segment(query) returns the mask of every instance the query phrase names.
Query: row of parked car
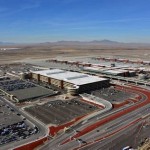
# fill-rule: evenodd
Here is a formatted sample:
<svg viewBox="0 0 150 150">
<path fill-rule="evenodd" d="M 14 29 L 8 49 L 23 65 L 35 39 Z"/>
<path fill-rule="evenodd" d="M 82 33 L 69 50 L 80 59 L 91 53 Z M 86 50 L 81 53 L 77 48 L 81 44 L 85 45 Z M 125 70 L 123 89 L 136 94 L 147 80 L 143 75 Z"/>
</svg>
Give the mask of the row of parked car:
<svg viewBox="0 0 150 150">
<path fill-rule="evenodd" d="M 0 86 L 6 85 L 15 84 L 23 83 L 25 81 L 21 80 L 15 79 L 17 80 L 8 80 L 0 82 Z"/>
<path fill-rule="evenodd" d="M 16 90 L 28 88 L 35 87 L 35 85 L 29 82 L 25 82 L 17 83 L 19 82 L 16 83 L 7 85 L 3 85 L 2 88 L 6 91 L 15 91 Z"/>
<path fill-rule="evenodd" d="M 34 134 L 35 134 L 39 131 L 37 127 L 36 126 L 32 127 L 31 127 L 24 122 L 26 121 L 20 121 L 20 122 L 10 125 L 7 126 L 0 129 L 0 145 L 8 143 L 13 141 L 17 141 L 28 138 L 29 137 Z"/>
</svg>

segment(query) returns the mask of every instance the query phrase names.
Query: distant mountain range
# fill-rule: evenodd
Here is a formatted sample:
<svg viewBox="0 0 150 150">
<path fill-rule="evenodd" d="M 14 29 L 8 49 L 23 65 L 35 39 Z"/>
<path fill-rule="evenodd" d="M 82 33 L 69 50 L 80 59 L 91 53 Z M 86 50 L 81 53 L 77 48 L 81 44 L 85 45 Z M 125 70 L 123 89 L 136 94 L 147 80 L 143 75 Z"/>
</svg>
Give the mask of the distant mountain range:
<svg viewBox="0 0 150 150">
<path fill-rule="evenodd" d="M 150 46 L 150 43 L 126 43 L 114 41 L 108 40 L 104 39 L 106 40 L 101 40 L 85 41 L 63 41 L 51 42 L 39 43 L 42 44 L 57 45 L 98 45 L 109 46 L 113 45 L 111 46 Z"/>
<path fill-rule="evenodd" d="M 25 45 L 52 45 L 63 46 L 67 45 L 65 46 L 76 46 L 80 45 L 78 46 L 86 45 L 84 46 L 88 45 L 86 46 L 90 45 L 93 46 L 91 45 L 96 45 L 111 46 L 116 46 L 127 47 L 125 46 L 130 47 L 131 45 L 131 47 L 135 46 L 133 47 L 140 46 L 145 47 L 150 46 L 150 43 L 126 43 L 114 41 L 109 40 L 105 39 L 104 40 L 100 40 L 86 41 L 65 41 L 49 42 L 38 43 L 22 44 Z M 0 44 L 1 46 L 6 45 L 21 45 L 21 44 L 6 42 L 0 42 Z"/>
<path fill-rule="evenodd" d="M 100 44 L 104 45 L 103 44 L 109 45 L 107 44 L 121 44 L 119 42 L 107 40 L 103 40 L 99 41 L 98 40 L 94 40 L 92 41 L 63 41 L 51 42 L 39 43 L 42 44 L 48 44 L 63 45 L 85 45 L 98 44 L 98 45 Z"/>
</svg>

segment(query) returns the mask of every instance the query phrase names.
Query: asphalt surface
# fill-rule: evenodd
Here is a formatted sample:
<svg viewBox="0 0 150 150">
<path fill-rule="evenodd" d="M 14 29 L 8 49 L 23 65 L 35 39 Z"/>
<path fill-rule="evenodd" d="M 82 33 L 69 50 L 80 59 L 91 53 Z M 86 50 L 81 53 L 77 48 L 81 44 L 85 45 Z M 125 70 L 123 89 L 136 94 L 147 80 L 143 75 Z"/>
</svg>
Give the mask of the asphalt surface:
<svg viewBox="0 0 150 150">
<path fill-rule="evenodd" d="M 20 102 L 26 100 L 28 100 L 40 97 L 53 95 L 57 94 L 52 90 L 48 89 L 37 85 L 31 82 L 29 82 L 22 80 L 17 79 L 15 80 L 4 80 L 0 82 L 0 89 L 1 89 L 7 93 L 9 93 L 11 95 L 17 96 L 16 97 Z"/>
<path fill-rule="evenodd" d="M 68 133 L 64 133 L 60 135 L 53 140 L 52 141 L 41 148 L 39 149 L 41 150 L 45 150 L 51 148 L 52 150 L 56 150 L 74 149 L 81 146 L 83 144 L 85 144 L 91 141 L 87 141 L 93 139 L 94 142 L 95 137 L 99 136 L 95 130 L 99 130 L 104 131 L 105 136 L 106 135 L 111 131 L 105 129 L 101 130 L 102 129 L 97 129 L 98 127 L 90 132 L 83 135 L 78 138 L 73 139 L 74 136 L 75 138 L 75 135 L 81 132 L 88 126 L 91 124 L 96 123 L 94 122 L 98 121 L 96 120 L 101 118 L 97 117 L 97 116 L 91 120 L 87 122 L 84 122 L 84 124 L 82 124 L 83 122 L 79 125 L 76 126 L 76 128 L 74 128 L 72 132 Z M 113 132 L 115 127 L 119 128 L 123 127 L 124 124 L 123 123 L 125 119 L 127 119 L 126 124 L 127 126 L 130 122 L 134 121 L 134 116 L 133 118 L 132 115 L 135 116 L 135 119 L 140 118 L 138 114 L 137 116 L 137 112 L 140 111 L 140 116 L 144 114 L 145 107 L 143 108 L 144 107 L 137 109 L 137 110 L 127 114 L 130 115 L 126 118 L 124 118 L 125 116 L 124 114 L 123 116 L 118 118 L 119 122 L 116 122 L 115 120 L 115 124 L 112 128 L 111 126 Z M 136 104 L 131 104 L 131 106 L 129 105 L 125 107 L 127 108 L 122 108 L 122 112 L 123 111 L 128 108 L 129 108 L 133 105 L 138 105 L 139 103 L 143 103 L 146 98 L 143 94 L 141 101 Z M 65 144 L 63 144 L 63 143 L 68 139 L 70 139 L 72 140 Z M 112 122 L 111 125 L 112 127 Z M 93 134 L 91 133 L 94 132 Z M 148 107 L 147 105 L 146 107 Z M 121 111 L 120 109 L 119 111 Z M 117 123 L 117 127 L 116 125 Z M 83 136 L 83 140 L 82 138 Z M 121 119 L 123 120 L 120 120 Z M 64 145 L 61 145 L 62 144 Z"/>
<path fill-rule="evenodd" d="M 62 143 L 67 137 L 72 138 L 75 133 L 76 135 L 76 132 L 80 132 L 80 130 L 73 130 L 73 132 L 71 134 L 65 133 L 62 135 L 61 135 L 55 139 L 51 141 L 50 142 L 50 143 L 42 147 L 40 150 L 46 150 L 51 148 L 51 150 L 59 150 L 74 149 L 81 146 L 81 145 L 83 146 L 85 141 L 86 142 L 88 143 L 90 142 L 94 143 L 81 149 L 87 150 L 92 149 L 98 149 L 104 150 L 99 147 L 103 146 L 102 147 L 107 145 L 107 149 L 111 148 L 111 145 L 109 148 L 108 143 L 108 142 L 106 139 L 101 141 L 101 145 L 99 142 L 95 143 L 95 139 L 104 137 L 107 135 L 108 135 L 114 131 L 129 124 L 129 123 L 134 121 L 135 120 L 148 113 L 150 111 L 145 109 L 148 108 L 150 108 L 150 104 L 149 106 L 144 107 L 138 110 L 133 112 L 133 113 L 128 114 L 120 118 L 118 118 L 113 121 L 108 123 L 108 124 L 101 126 L 90 132 L 85 135 L 82 136 L 67 143 L 63 145 L 59 144 Z M 128 131 L 126 130 L 125 129 L 123 133 L 120 134 L 124 134 Z M 111 136 L 110 141 L 113 141 L 113 138 Z M 123 145 L 125 144 L 121 143 L 121 147 L 125 146 Z M 139 123 L 135 125 L 137 126 L 141 123 Z M 81 141 L 84 143 L 82 143 L 78 142 Z M 113 142 L 117 143 L 117 141 L 115 141 Z M 120 149 L 115 149 L 118 150 Z M 137 114 L 139 115 L 136 115 Z"/>
<path fill-rule="evenodd" d="M 27 122 L 28 120 L 29 122 L 37 127 L 38 127 L 39 131 L 38 133 L 33 135 L 30 137 L 26 139 L 21 140 L 16 142 L 13 142 L 9 144 L 9 143 L 5 145 L 0 146 L 0 149 L 4 150 L 8 149 L 7 150 L 15 148 L 28 143 L 32 142 L 36 140 L 45 137 L 43 136 L 47 136 L 46 134 L 48 133 L 48 129 L 45 128 L 43 124 L 42 124 L 36 120 L 34 119 L 30 116 L 20 109 L 16 107 L 16 106 L 6 99 L 2 97 L 0 97 L 0 100 L 4 102 L 4 103 L 8 105 L 13 109 L 14 109 L 14 111 L 19 113 L 26 118 Z"/>
<path fill-rule="evenodd" d="M 130 99 L 136 97 L 136 94 L 128 92 L 122 90 L 122 91 L 115 88 L 116 87 L 111 86 L 111 87 L 106 88 L 94 91 L 91 92 L 91 94 L 104 99 L 109 101 L 113 103 L 114 102 L 122 102 L 130 98 Z"/>
<path fill-rule="evenodd" d="M 73 100 L 65 101 L 57 100 L 46 103 L 42 105 L 37 105 L 29 107 L 24 108 L 24 110 L 31 114 L 31 115 L 35 117 L 41 121 L 45 124 L 55 124 L 60 125 L 69 121 L 77 117 L 85 115 L 92 112 L 100 110 L 102 108 L 99 108 L 93 105 L 85 103 L 80 100 L 76 99 L 71 99 Z"/>
<path fill-rule="evenodd" d="M 119 150 L 128 145 L 132 146 L 133 148 L 137 148 L 137 147 L 139 144 L 140 139 L 143 139 L 144 136 L 141 137 L 141 133 L 140 129 L 142 128 L 143 130 L 143 122 L 146 120 L 142 119 L 141 120 L 135 123 L 130 127 L 123 130 L 114 135 L 99 141 L 92 144 L 92 143 L 88 146 L 83 147 L 85 148 L 80 148 L 84 150 L 89 149 L 87 150 L 97 149 L 104 150 L 102 149 L 111 150 Z M 108 132 L 112 132 L 118 129 L 122 126 L 128 125 L 129 123 L 135 121 L 133 120 L 139 119 L 143 116 L 149 113 L 148 107 L 149 109 L 150 107 L 150 105 L 147 105 L 147 106 L 137 110 L 130 114 L 126 115 L 125 116 L 121 118 L 116 120 L 116 121 L 111 122 L 112 124 L 104 126 L 105 127 L 105 131 L 103 136 L 102 134 L 96 137 L 96 139 L 101 138 L 99 137 L 104 136 L 106 135 L 110 133 Z M 149 132 L 146 132 L 145 136 L 146 138 L 146 133 L 148 138 L 150 132 L 147 130 Z M 107 128 L 107 132 L 106 130 Z"/>
</svg>

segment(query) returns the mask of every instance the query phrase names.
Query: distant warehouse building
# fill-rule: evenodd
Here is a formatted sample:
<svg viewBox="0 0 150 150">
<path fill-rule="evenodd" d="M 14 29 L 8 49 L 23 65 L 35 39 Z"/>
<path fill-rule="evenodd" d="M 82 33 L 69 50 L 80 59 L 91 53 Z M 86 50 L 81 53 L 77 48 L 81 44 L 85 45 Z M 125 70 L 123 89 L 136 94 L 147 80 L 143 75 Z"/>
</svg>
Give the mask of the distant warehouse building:
<svg viewBox="0 0 150 150">
<path fill-rule="evenodd" d="M 117 76 L 121 76 L 126 77 L 135 76 L 135 71 L 126 70 L 124 69 L 125 70 L 121 69 L 116 69 L 118 68 L 114 69 L 110 69 L 97 67 L 84 67 L 83 70 L 86 71 L 97 73 L 105 74 L 108 75 Z"/>
<path fill-rule="evenodd" d="M 31 72 L 31 75 L 32 79 L 54 85 L 62 89 L 68 89 L 68 88 L 77 86 L 79 87 L 78 92 L 79 90 L 79 93 L 91 90 L 100 89 L 98 88 L 107 87 L 109 84 L 109 80 L 104 78 L 100 78 L 95 76 L 91 76 L 86 74 L 76 72 L 72 72 L 58 69 L 50 69 L 52 70 L 35 71 Z"/>
</svg>

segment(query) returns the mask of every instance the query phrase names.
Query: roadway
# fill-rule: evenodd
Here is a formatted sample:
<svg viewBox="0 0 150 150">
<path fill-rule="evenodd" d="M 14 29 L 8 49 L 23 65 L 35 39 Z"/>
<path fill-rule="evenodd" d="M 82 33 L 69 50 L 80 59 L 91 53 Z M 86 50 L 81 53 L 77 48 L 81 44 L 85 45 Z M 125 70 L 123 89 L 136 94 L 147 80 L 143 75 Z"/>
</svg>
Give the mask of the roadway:
<svg viewBox="0 0 150 150">
<path fill-rule="evenodd" d="M 90 120 L 86 122 L 81 122 L 83 123 L 78 124 L 72 129 L 73 131 L 69 133 L 64 133 L 60 135 L 53 140 L 49 143 L 41 148 L 39 149 L 43 150 L 47 149 L 51 147 L 51 149 L 55 150 L 56 149 L 69 149 L 70 145 L 72 147 L 71 149 L 79 146 L 80 141 L 78 140 L 74 140 L 76 139 L 84 137 L 86 141 L 87 144 L 88 142 L 88 140 L 92 138 L 94 138 L 95 134 L 91 134 L 92 132 L 95 133 L 95 129 L 96 131 L 98 127 L 101 126 L 105 125 L 110 122 L 111 125 L 113 120 L 114 121 L 115 120 L 115 125 L 120 123 L 120 127 L 125 119 L 129 120 L 126 122 L 128 123 L 132 121 L 134 117 L 133 117 L 135 114 L 135 117 L 140 117 L 138 116 L 136 111 L 140 111 L 141 114 L 139 115 L 142 115 L 145 109 L 145 107 L 149 107 L 149 106 L 145 104 L 148 104 L 147 99 L 148 98 L 147 96 L 143 94 L 142 97 L 141 101 L 136 103 L 136 104 L 129 105 L 124 108 L 121 109 L 117 112 L 113 112 L 115 116 L 114 115 L 112 121 L 110 117 L 111 116 L 113 115 L 111 114 L 108 116 L 110 120 L 103 122 L 103 124 L 100 124 L 100 121 L 105 120 L 103 119 L 97 122 L 97 118 L 99 119 L 102 117 L 100 116 L 96 116 L 94 119 L 94 117 Z M 119 119 L 119 122 L 116 121 L 115 118 L 122 119 L 121 122 Z M 125 114 L 127 114 L 129 115 L 128 118 L 124 118 L 125 116 Z M 92 125 L 93 125 L 91 130 L 87 129 Z M 119 116 L 116 114 L 121 113 L 121 115 Z M 102 131 L 105 131 L 104 133 L 107 133 L 103 128 Z M 141 90 L 137 91 L 141 93 L 142 90 L 140 91 Z M 130 115 L 133 113 L 133 116 Z M 97 127 L 96 124 L 96 123 L 98 123 Z M 144 107 L 144 108 L 142 107 L 143 105 Z M 118 124 L 117 128 L 119 126 Z M 99 136 L 98 133 L 97 136 Z M 147 92 L 149 91 L 144 91 Z M 86 131 L 88 130 L 89 132 Z M 133 111 L 132 109 L 133 107 Z M 95 123 L 95 127 L 94 125 Z M 139 108 L 140 107 L 142 108 Z M 107 120 L 107 117 L 106 118 Z M 84 132 L 85 131 L 87 132 Z M 91 138 L 88 138 L 89 137 Z"/>
<path fill-rule="evenodd" d="M 101 140 L 106 139 L 105 136 L 110 134 L 110 135 L 114 132 L 120 128 L 124 127 L 138 119 L 142 118 L 140 117 L 148 113 L 148 109 L 146 108 L 150 108 L 150 105 L 147 105 L 137 110 L 132 112 L 132 113 L 122 116 L 124 117 L 118 118 L 104 125 L 98 127 L 93 130 L 92 131 L 85 134 L 84 135 L 74 139 L 72 141 L 68 142 L 65 144 L 61 145 L 67 137 L 71 138 L 70 139 L 77 133 L 75 132 L 80 132 L 80 130 L 74 130 L 70 133 L 64 133 L 61 135 L 55 138 L 48 144 L 42 147 L 40 150 L 46 150 L 51 148 L 51 150 L 62 150 L 79 148 L 81 145 L 85 145 L 81 143 L 80 140 L 86 142 L 84 143 L 93 143 L 89 145 L 87 144 L 87 147 L 91 147 L 98 143 L 96 140 L 97 139 L 101 138 Z M 86 149 L 88 148 L 84 147 L 82 147 Z M 105 144 L 108 142 L 106 141 L 104 142 L 106 142 Z M 126 130 L 125 131 L 126 133 Z"/>
<path fill-rule="evenodd" d="M 92 142 L 90 142 L 90 138 L 88 144 L 82 148 L 80 149 L 90 149 L 90 147 L 94 149 L 102 149 L 103 146 L 106 146 L 108 150 L 109 149 L 113 146 L 112 145 L 108 145 L 108 141 L 109 143 L 113 141 L 114 141 L 114 144 L 118 143 L 119 141 L 115 141 L 116 137 L 120 137 L 120 141 L 123 137 L 129 136 L 127 135 L 129 129 L 131 133 L 132 131 L 133 133 L 132 128 L 135 128 L 142 124 L 142 123 L 144 120 L 143 115 L 144 117 L 147 113 L 150 116 L 149 110 L 150 106 L 150 104 L 149 104 L 133 112 L 115 120 L 109 124 L 105 125 L 105 132 L 100 135 L 95 136 L 92 138 L 96 139 Z M 127 141 L 124 142 L 122 139 L 122 142 L 120 144 L 121 147 L 126 146 L 123 144 Z M 134 142 L 132 138 L 132 145 L 133 143 Z M 121 129 L 123 130 L 118 130 Z M 98 144 L 101 143 L 100 145 Z M 93 134 L 94 136 L 94 133 Z M 87 136 L 88 138 L 88 135 Z"/>
</svg>

